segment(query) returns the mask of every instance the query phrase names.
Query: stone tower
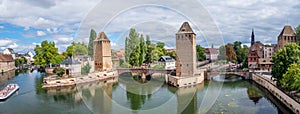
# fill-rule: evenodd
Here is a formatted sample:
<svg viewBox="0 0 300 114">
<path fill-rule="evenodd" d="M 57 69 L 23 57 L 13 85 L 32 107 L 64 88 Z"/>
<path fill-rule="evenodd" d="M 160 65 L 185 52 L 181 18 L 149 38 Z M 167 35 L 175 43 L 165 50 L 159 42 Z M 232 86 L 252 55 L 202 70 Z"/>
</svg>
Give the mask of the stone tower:
<svg viewBox="0 0 300 114">
<path fill-rule="evenodd" d="M 252 29 L 251 40 L 251 47 L 255 42 L 255 40 L 254 29 Z"/>
<path fill-rule="evenodd" d="M 104 32 L 100 32 L 98 36 L 94 41 L 94 61 L 95 71 L 111 71 L 112 69 L 112 65 L 111 52 L 111 48 L 110 41 L 107 37 Z"/>
<path fill-rule="evenodd" d="M 177 57 L 176 58 L 176 75 L 180 77 L 189 77 L 194 76 L 196 68 L 196 35 L 193 31 L 188 22 L 184 22 L 176 34 L 176 53 Z"/>
<path fill-rule="evenodd" d="M 296 38 L 296 34 L 292 27 L 288 25 L 284 26 L 284 27 L 282 31 L 278 37 L 278 42 L 276 51 L 277 50 L 282 48 L 288 43 L 293 42 L 297 43 L 298 41 L 297 36 Z"/>
</svg>

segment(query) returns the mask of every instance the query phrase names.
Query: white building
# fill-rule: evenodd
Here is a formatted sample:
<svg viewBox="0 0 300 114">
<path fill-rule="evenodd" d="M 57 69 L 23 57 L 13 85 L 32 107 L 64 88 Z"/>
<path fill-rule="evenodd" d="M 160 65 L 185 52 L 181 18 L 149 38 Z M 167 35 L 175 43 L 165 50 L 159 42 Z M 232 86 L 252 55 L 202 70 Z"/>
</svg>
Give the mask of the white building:
<svg viewBox="0 0 300 114">
<path fill-rule="evenodd" d="M 175 65 L 175 61 L 172 57 L 168 56 L 161 56 L 158 60 L 158 64 L 164 66 L 165 69 L 167 69 L 171 70 L 176 68 Z"/>
<path fill-rule="evenodd" d="M 16 57 L 16 54 L 12 48 L 6 48 L 5 50 L 4 48 L 3 54 L 12 55 L 12 56 L 15 61 Z"/>
<path fill-rule="evenodd" d="M 209 60 L 214 61 L 218 59 L 219 53 L 217 49 L 212 47 L 213 48 L 206 48 L 205 51 L 206 56 L 206 60 Z"/>
<path fill-rule="evenodd" d="M 60 63 L 60 67 L 66 69 L 66 75 L 78 76 L 81 75 L 81 63 L 79 61 L 72 58 L 69 58 Z"/>
<path fill-rule="evenodd" d="M 263 53 L 264 53 L 263 57 L 266 58 L 272 58 L 274 51 L 274 50 L 273 46 L 269 45 L 265 45 L 263 49 Z"/>
</svg>

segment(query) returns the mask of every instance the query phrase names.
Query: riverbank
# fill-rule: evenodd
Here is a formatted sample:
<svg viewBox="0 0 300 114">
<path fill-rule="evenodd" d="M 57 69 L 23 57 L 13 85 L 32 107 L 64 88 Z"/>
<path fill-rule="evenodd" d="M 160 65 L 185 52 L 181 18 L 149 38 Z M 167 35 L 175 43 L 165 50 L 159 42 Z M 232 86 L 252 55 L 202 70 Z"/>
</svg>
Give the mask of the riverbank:
<svg viewBox="0 0 300 114">
<path fill-rule="evenodd" d="M 289 96 L 279 89 L 278 89 L 273 81 L 262 76 L 256 74 L 252 74 L 252 80 L 261 86 L 265 88 L 270 92 L 278 99 L 283 103 L 295 113 L 299 114 L 300 112 L 300 104 Z"/>
<path fill-rule="evenodd" d="M 51 76 L 44 78 L 43 83 L 44 81 L 42 88 L 60 87 L 63 86 L 73 86 L 73 85 L 85 83 L 98 81 L 102 81 L 106 82 L 108 80 L 118 80 L 118 76 L 116 72 L 98 72 L 96 73 L 91 73 L 85 76 L 75 77 L 70 78 L 66 78 L 56 79 L 56 77 Z"/>
</svg>

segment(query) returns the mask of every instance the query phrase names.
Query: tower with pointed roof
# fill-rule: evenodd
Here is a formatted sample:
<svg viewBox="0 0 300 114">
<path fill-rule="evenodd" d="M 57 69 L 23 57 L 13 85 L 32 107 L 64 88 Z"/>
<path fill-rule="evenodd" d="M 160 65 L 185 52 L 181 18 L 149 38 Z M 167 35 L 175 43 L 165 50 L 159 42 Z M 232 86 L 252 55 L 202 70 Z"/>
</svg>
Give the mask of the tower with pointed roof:
<svg viewBox="0 0 300 114">
<path fill-rule="evenodd" d="M 111 52 L 111 48 L 110 41 L 107 36 L 106 36 L 104 32 L 100 32 L 98 36 L 94 41 L 94 61 L 95 71 L 111 71 L 112 69 L 112 65 Z"/>
<path fill-rule="evenodd" d="M 178 87 L 192 86 L 195 85 L 202 83 L 204 80 L 204 70 L 198 69 L 200 70 L 197 70 L 196 65 L 196 35 L 193 31 L 191 27 L 188 23 L 189 22 L 184 22 L 176 34 L 176 76 L 168 75 L 168 77 L 166 80 L 168 84 Z"/>
<path fill-rule="evenodd" d="M 194 76 L 194 75 L 196 68 L 196 35 L 193 31 L 188 22 L 184 22 L 176 34 L 176 53 L 177 57 L 176 64 L 176 75 L 180 77 L 187 77 Z"/>
<path fill-rule="evenodd" d="M 251 40 L 251 47 L 255 42 L 255 40 L 254 29 L 252 29 Z"/>
<path fill-rule="evenodd" d="M 276 50 L 283 48 L 284 48 L 284 46 L 288 43 L 293 42 L 297 43 L 298 41 L 297 36 L 296 38 L 296 34 L 292 27 L 290 25 L 286 25 L 281 32 L 278 37 L 277 49 Z"/>
</svg>

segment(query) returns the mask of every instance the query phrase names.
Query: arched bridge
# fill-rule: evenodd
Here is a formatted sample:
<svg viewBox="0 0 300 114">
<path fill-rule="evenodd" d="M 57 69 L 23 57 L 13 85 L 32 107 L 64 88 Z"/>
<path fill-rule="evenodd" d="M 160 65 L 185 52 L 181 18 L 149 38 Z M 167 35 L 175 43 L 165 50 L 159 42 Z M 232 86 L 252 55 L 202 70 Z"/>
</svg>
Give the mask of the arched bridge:
<svg viewBox="0 0 300 114">
<path fill-rule="evenodd" d="M 118 68 L 117 70 L 119 75 L 120 74 L 127 72 L 132 72 L 130 73 L 135 74 L 150 75 L 156 73 L 169 74 L 174 70 L 160 69 L 153 69 L 137 68 Z"/>
</svg>

